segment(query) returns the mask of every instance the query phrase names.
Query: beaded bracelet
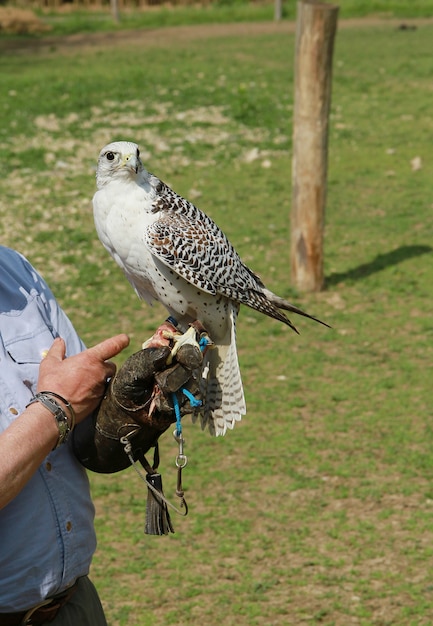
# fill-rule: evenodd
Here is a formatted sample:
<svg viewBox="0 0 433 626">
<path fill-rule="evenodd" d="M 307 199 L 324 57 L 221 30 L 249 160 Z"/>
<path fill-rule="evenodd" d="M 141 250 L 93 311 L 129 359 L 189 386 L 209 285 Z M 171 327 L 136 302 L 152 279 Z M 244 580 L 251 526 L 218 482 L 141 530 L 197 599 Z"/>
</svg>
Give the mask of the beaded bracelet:
<svg viewBox="0 0 433 626">
<path fill-rule="evenodd" d="M 27 407 L 36 402 L 39 402 L 52 413 L 56 421 L 59 431 L 59 438 L 54 448 L 55 449 L 66 442 L 75 425 L 75 413 L 71 404 L 61 396 L 53 392 L 46 391 L 42 391 L 37 393 L 27 406 Z M 58 400 L 63 403 L 66 408 L 69 412 L 69 420 L 65 411 L 57 401 Z"/>
</svg>

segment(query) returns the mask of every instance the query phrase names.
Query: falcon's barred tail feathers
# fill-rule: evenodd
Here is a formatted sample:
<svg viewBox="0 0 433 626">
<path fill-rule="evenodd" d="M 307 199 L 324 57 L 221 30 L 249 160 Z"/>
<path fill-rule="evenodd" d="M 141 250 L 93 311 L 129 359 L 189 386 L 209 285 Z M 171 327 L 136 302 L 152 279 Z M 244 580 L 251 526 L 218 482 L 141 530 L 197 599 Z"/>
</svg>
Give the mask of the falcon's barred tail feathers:
<svg viewBox="0 0 433 626">
<path fill-rule="evenodd" d="M 242 415 L 246 414 L 246 407 L 236 347 L 236 318 L 238 310 L 237 306 L 231 305 L 229 315 L 229 326 L 225 337 L 218 342 L 217 349 L 213 348 L 205 352 L 202 374 L 200 381 L 200 389 L 203 403 L 200 414 L 202 429 L 208 427 L 211 434 L 216 435 L 224 435 L 227 429 L 233 429 L 236 422 L 241 420 Z"/>
<path fill-rule="evenodd" d="M 266 298 L 268 306 L 275 310 L 272 312 L 263 311 L 269 316 L 279 320 L 291 327 L 297 334 L 299 334 L 298 330 L 288 318 L 277 309 L 282 309 L 294 313 L 312 320 L 330 328 L 328 324 L 315 317 L 308 314 L 302 310 L 265 288 L 264 287 L 263 293 Z"/>
<path fill-rule="evenodd" d="M 124 141 L 109 143 L 100 152 L 96 176 L 98 190 L 93 199 L 95 225 L 100 240 L 122 269 L 139 296 L 150 303 L 155 300 L 162 303 L 184 333 L 194 320 L 200 320 L 216 347 L 206 352 L 200 380 L 204 403 L 200 411 L 203 426 L 207 425 L 212 434 L 223 434 L 240 420 L 246 409 L 236 349 L 235 326 L 240 303 L 288 325 L 297 332 L 296 328 L 282 311 L 295 313 L 327 325 L 269 291 L 257 275 L 243 263 L 233 246 L 212 219 L 190 202 L 177 194 L 167 185 L 144 168 L 137 144 Z"/>
</svg>

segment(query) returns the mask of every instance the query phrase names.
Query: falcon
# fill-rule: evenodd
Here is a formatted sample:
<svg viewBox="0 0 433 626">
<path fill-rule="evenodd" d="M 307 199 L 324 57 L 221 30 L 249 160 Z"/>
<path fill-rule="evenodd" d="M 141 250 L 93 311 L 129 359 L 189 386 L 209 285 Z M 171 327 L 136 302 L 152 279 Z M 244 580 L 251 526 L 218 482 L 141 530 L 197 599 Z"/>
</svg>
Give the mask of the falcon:
<svg viewBox="0 0 433 626">
<path fill-rule="evenodd" d="M 117 141 L 106 145 L 99 154 L 96 176 L 97 190 L 93 199 L 94 216 L 97 233 L 103 245 L 122 269 L 139 297 L 151 304 L 155 300 L 163 304 L 179 330 L 187 335 L 191 324 L 199 320 L 209 334 L 214 344 L 211 349 L 205 351 L 200 379 L 202 405 L 199 410 L 202 428 L 208 427 L 212 435 L 223 435 L 247 412 L 236 348 L 236 321 L 241 303 L 298 330 L 280 309 L 301 315 L 328 326 L 268 290 L 258 276 L 244 264 L 225 235 L 212 219 L 190 202 L 180 196 L 142 165 L 138 144 L 125 141 Z"/>
</svg>

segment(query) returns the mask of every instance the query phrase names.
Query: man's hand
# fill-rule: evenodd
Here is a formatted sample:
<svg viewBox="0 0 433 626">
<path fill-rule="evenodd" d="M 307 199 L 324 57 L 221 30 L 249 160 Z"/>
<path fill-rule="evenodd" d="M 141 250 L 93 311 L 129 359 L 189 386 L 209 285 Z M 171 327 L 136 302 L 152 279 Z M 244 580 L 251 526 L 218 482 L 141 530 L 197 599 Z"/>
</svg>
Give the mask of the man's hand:
<svg viewBox="0 0 433 626">
<path fill-rule="evenodd" d="M 104 393 L 107 379 L 115 375 L 116 365 L 108 360 L 114 357 L 129 345 L 129 336 L 122 334 L 107 339 L 100 343 L 76 355 L 65 358 L 66 351 L 63 339 L 56 338 L 40 366 L 37 391 L 51 391 L 58 394 L 70 402 L 74 409 L 77 423 L 81 421 L 99 405 Z"/>
<path fill-rule="evenodd" d="M 104 393 L 107 378 L 115 374 L 115 365 L 108 360 L 123 350 L 129 343 L 128 336 L 123 334 L 110 338 L 75 356 L 65 358 L 65 342 L 61 339 L 56 339 L 39 368 L 38 391 L 50 391 L 58 394 L 71 403 L 76 414 L 77 422 L 81 421 L 97 407 Z M 34 403 L 29 406 L 13 423 L 0 434 L 0 509 L 11 501 L 22 489 L 37 470 L 40 464 L 53 447 L 58 438 L 58 428 L 50 412 L 41 403 Z"/>
</svg>

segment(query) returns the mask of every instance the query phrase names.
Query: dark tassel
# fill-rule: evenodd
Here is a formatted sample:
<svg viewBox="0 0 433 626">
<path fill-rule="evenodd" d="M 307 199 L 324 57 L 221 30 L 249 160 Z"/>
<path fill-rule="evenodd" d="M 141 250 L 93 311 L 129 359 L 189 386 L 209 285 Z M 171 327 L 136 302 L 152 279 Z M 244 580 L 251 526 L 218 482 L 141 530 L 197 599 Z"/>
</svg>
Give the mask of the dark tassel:
<svg viewBox="0 0 433 626">
<path fill-rule="evenodd" d="M 154 535 L 166 535 L 174 532 L 169 513 L 165 499 L 158 497 L 154 490 L 158 492 L 164 497 L 162 485 L 162 479 L 161 474 L 157 473 L 149 474 L 146 475 L 146 482 L 154 488 L 148 487 L 148 495 L 146 509 L 145 534 Z"/>
</svg>

